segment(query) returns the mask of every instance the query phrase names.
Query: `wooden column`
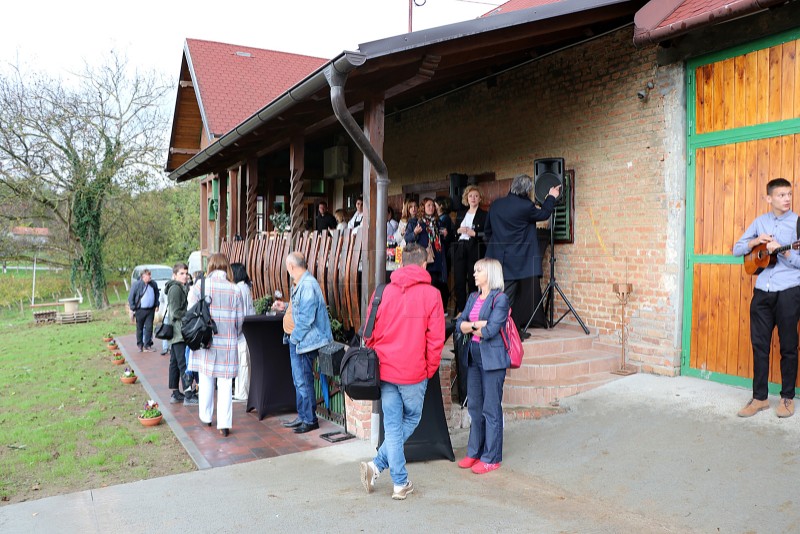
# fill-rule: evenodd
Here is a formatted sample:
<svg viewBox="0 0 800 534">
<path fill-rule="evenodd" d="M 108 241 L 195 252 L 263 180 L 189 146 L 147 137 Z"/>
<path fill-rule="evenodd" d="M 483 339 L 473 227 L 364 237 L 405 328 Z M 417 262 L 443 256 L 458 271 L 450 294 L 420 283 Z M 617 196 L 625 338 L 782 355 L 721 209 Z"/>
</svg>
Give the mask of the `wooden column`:
<svg viewBox="0 0 800 534">
<path fill-rule="evenodd" d="M 301 136 L 293 136 L 290 142 L 290 184 L 291 198 L 290 202 L 291 210 L 291 236 L 292 250 L 294 250 L 297 241 L 304 231 L 303 200 L 303 181 L 302 177 L 304 170 L 304 138 Z"/>
<path fill-rule="evenodd" d="M 239 176 L 240 178 L 239 167 L 228 170 L 228 183 L 230 202 L 227 219 L 228 229 L 227 236 L 229 241 L 233 241 L 234 236 L 238 233 L 239 225 Z"/>
<path fill-rule="evenodd" d="M 375 223 L 377 214 L 375 210 L 377 197 L 377 174 L 368 159 L 364 157 L 363 174 L 364 219 L 358 233 L 367 232 L 362 237 L 362 282 L 361 301 L 362 323 L 368 306 L 368 300 L 376 286 L 375 271 L 368 266 L 374 266 L 377 254 L 385 254 L 386 244 L 376 242 Z M 385 111 L 385 103 L 382 97 L 365 102 L 364 111 L 364 132 L 370 143 L 380 157 L 383 158 L 383 153 L 385 133 L 384 127 Z"/>
<path fill-rule="evenodd" d="M 220 250 L 221 239 L 228 236 L 228 232 L 227 218 L 228 216 L 228 202 L 227 200 L 228 184 L 227 176 L 223 174 L 218 175 L 219 187 L 219 200 L 217 218 L 218 238 L 216 251 Z"/>
<path fill-rule="evenodd" d="M 209 247 L 209 231 L 208 208 L 209 186 L 207 181 L 201 181 L 199 185 L 200 189 L 200 194 L 199 198 L 200 206 L 200 250 L 207 254 Z"/>
</svg>

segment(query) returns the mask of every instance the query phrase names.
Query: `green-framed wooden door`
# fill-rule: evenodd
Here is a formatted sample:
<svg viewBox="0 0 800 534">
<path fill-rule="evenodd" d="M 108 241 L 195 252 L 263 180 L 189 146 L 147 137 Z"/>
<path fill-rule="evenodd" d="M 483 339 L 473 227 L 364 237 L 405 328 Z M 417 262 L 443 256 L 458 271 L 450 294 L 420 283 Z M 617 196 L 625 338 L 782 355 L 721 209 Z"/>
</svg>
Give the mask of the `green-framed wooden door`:
<svg viewBox="0 0 800 534">
<path fill-rule="evenodd" d="M 726 383 L 748 386 L 752 379 L 752 354 L 749 332 L 749 306 L 756 278 L 744 273 L 742 259 L 731 256 L 732 246 L 754 218 L 768 210 L 764 197 L 767 181 L 783 176 L 793 183 L 794 211 L 800 211 L 800 59 L 800 29 L 689 61 L 687 65 L 687 148 L 686 265 L 684 295 L 682 374 L 707 378 Z M 775 332 L 770 363 L 770 391 L 775 392 L 780 381 L 779 354 Z"/>
</svg>

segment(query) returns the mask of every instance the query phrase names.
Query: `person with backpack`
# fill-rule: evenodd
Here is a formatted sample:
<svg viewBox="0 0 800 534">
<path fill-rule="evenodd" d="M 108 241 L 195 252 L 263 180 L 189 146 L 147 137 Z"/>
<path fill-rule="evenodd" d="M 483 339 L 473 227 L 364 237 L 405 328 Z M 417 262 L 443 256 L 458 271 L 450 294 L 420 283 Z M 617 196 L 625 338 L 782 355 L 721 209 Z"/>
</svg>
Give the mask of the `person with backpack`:
<svg viewBox="0 0 800 534">
<path fill-rule="evenodd" d="M 234 278 L 227 258 L 218 252 L 209 257 L 206 278 L 199 283 L 195 283 L 189 293 L 188 304 L 190 308 L 200 300 L 201 290 L 205 293 L 205 301 L 209 303 L 210 317 L 217 327 L 209 344 L 194 351 L 190 368 L 199 372 L 199 419 L 208 426 L 212 425 L 214 382 L 216 378 L 217 396 L 217 426 L 222 436 L 227 437 L 232 426 L 232 379 L 236 377 L 238 372 L 238 339 L 241 332 L 244 318 L 244 311 L 241 292 L 233 282 Z"/>
<path fill-rule="evenodd" d="M 467 366 L 467 402 L 471 423 L 466 456 L 457 463 L 460 468 L 471 468 L 473 473 L 482 474 L 498 469 L 502 461 L 503 427 L 502 396 L 506 371 L 512 364 L 501 334 L 509 317 L 509 299 L 504 293 L 503 266 L 495 259 L 484 258 L 477 261 L 474 267 L 474 278 L 478 290 L 470 295 L 464 309 L 457 319 L 456 327 L 459 332 L 472 337 L 462 355 L 467 361 L 460 364 Z"/>
<path fill-rule="evenodd" d="M 427 383 L 438 370 L 445 339 L 444 311 L 440 292 L 431 285 L 431 274 L 426 271 L 427 249 L 411 242 L 404 250 L 401 267 L 392 273 L 390 283 L 384 288 L 377 311 L 372 335 L 366 340 L 366 345 L 377 353 L 380 365 L 381 397 L 383 416 L 384 440 L 372 461 L 360 463 L 361 482 L 367 493 L 371 493 L 381 472 L 388 468 L 393 484 L 392 500 L 404 500 L 414 489 L 407 472 L 403 445 L 420 422 Z M 370 316 L 375 299 L 374 292 L 366 315 Z"/>
</svg>

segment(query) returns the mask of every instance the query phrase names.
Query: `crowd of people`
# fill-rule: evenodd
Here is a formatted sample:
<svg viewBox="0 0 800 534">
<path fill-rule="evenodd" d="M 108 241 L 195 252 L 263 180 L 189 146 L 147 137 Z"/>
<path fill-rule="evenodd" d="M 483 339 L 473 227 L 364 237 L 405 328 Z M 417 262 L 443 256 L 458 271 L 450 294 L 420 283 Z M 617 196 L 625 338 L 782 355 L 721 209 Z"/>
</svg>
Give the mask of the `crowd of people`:
<svg viewBox="0 0 800 534">
<path fill-rule="evenodd" d="M 495 201 L 488 212 L 481 208 L 482 196 L 478 186 L 467 186 L 461 198 L 464 207 L 453 222 L 448 199 L 423 198 L 419 205 L 413 198 L 404 201 L 399 222 L 389 208 L 387 230 L 404 249 L 401 265 L 392 274 L 375 317 L 374 331 L 365 344 L 376 351 L 380 366 L 384 440 L 373 459 L 360 464 L 361 483 L 371 494 L 381 473 L 388 468 L 393 482 L 392 499 L 403 500 L 414 491 L 405 466 L 403 446 L 419 423 L 428 382 L 437 372 L 445 340 L 450 272 L 455 283 L 455 329 L 465 339 L 458 378 L 466 383 L 467 405 L 472 422 L 466 454 L 457 465 L 480 475 L 501 467 L 503 440 L 502 396 L 506 371 L 510 366 L 510 357 L 500 334 L 514 305 L 532 297 L 531 285 L 541 272 L 535 222 L 549 218 L 561 189 L 554 186 L 540 206 L 531 200 L 532 180 L 526 174 L 514 178 L 508 195 Z M 230 264 L 223 254 L 212 254 L 206 271 L 190 277 L 185 263 L 177 263 L 165 291 L 167 308 L 163 319 L 173 325 L 167 381 L 172 392 L 171 402 L 198 407 L 198 418 L 203 424 L 212 425 L 216 392 L 217 427 L 221 435 L 228 436 L 232 425 L 232 401 L 246 399 L 249 381 L 249 354 L 242 332 L 244 316 L 255 313 L 245 265 Z M 288 344 L 296 396 L 297 418 L 282 424 L 297 434 L 318 430 L 313 368 L 320 349 L 334 340 L 327 309 L 318 281 L 310 274 L 303 253 L 291 252 L 285 259 L 285 268 L 293 283 L 289 302 L 276 301 L 273 309 L 283 314 L 284 344 Z M 137 326 L 136 342 L 141 351 L 152 351 L 152 318 L 159 305 L 159 292 L 146 270 L 131 290 L 129 304 Z M 190 351 L 181 337 L 181 323 L 188 309 L 201 299 L 205 294 L 217 330 L 209 347 Z M 359 228 L 363 221 L 363 200 L 358 198 L 354 215 L 346 222 L 342 209 L 330 215 L 326 202 L 319 203 L 317 230 Z M 367 316 L 374 304 L 370 298 Z"/>
</svg>

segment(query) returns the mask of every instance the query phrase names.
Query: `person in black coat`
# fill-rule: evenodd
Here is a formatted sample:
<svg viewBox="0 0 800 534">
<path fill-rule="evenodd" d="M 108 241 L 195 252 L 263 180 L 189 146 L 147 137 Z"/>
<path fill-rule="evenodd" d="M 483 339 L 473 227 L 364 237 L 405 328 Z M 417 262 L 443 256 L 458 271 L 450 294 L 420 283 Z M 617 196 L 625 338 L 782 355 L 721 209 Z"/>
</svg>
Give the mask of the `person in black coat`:
<svg viewBox="0 0 800 534">
<path fill-rule="evenodd" d="M 480 204 L 483 199 L 480 190 L 474 185 L 469 185 L 464 191 L 461 202 L 468 208 L 458 213 L 455 233 L 456 239 L 453 250 L 453 272 L 456 303 L 456 315 L 463 311 L 468 295 L 477 290 L 474 280 L 473 273 L 475 262 L 485 256 L 484 229 L 488 212 L 480 208 Z"/>
<path fill-rule="evenodd" d="M 337 220 L 328 210 L 327 202 L 321 201 L 318 206 L 318 212 L 316 217 L 315 226 L 316 231 L 319 232 L 331 229 L 335 229 L 337 226 Z"/>
<path fill-rule="evenodd" d="M 560 185 L 551 188 L 541 207 L 537 207 L 531 199 L 533 184 L 530 176 L 523 174 L 514 178 L 508 195 L 493 202 L 487 217 L 485 228 L 485 237 L 488 243 L 486 257 L 498 259 L 502 265 L 505 284 L 505 293 L 509 299 L 514 322 L 521 330 L 526 325 L 541 297 L 541 288 L 535 292 L 534 279 L 543 275 L 541 262 L 542 256 L 538 244 L 536 222 L 549 219 L 553 211 L 561 189 Z"/>
</svg>

